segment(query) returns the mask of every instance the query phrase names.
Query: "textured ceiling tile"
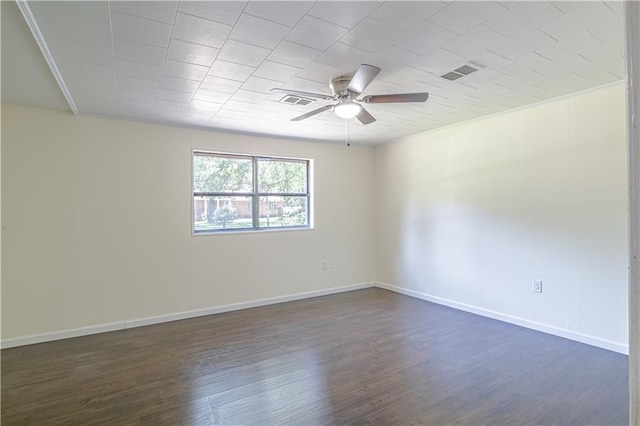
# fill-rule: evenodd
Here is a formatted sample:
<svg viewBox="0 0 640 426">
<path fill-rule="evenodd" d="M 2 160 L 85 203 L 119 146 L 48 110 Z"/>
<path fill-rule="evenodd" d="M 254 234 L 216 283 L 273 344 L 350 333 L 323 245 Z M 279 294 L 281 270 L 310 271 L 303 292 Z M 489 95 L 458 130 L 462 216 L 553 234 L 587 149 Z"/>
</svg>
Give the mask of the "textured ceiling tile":
<svg viewBox="0 0 640 426">
<path fill-rule="evenodd" d="M 382 2 L 361 2 L 357 1 L 343 2 L 321 1 L 316 3 L 314 7 L 307 13 L 310 15 L 328 22 L 333 23 L 349 29 L 356 25 L 384 3 Z"/>
<path fill-rule="evenodd" d="M 180 112 L 184 110 L 188 105 L 185 103 L 181 103 L 162 100 L 157 100 L 153 103 L 152 112 L 169 111 Z"/>
<path fill-rule="evenodd" d="M 436 49 L 414 61 L 409 65 L 436 75 L 441 75 L 465 64 L 467 58 L 443 49 Z"/>
<path fill-rule="evenodd" d="M 218 103 L 203 101 L 205 100 L 200 100 L 194 99 L 189 103 L 188 108 L 201 111 L 216 112 L 221 108 L 222 104 Z"/>
<path fill-rule="evenodd" d="M 451 31 L 461 34 L 491 18 L 508 10 L 507 8 L 497 2 L 479 1 L 456 1 L 451 3 L 445 8 L 433 16 L 429 18 L 429 20 Z"/>
<path fill-rule="evenodd" d="M 124 75 L 141 79 L 159 81 L 161 75 L 162 67 L 151 65 L 138 63 L 120 59 L 116 59 L 116 70 L 118 74 Z"/>
<path fill-rule="evenodd" d="M 240 81 L 240 82 L 244 81 L 254 72 L 255 68 L 248 66 L 220 60 L 216 60 L 210 69 L 209 75 L 228 79 Z"/>
<path fill-rule="evenodd" d="M 251 66 L 258 66 L 271 52 L 271 50 L 265 48 L 252 45 L 233 40 L 227 40 L 217 57 L 217 59 L 241 64 Z"/>
<path fill-rule="evenodd" d="M 472 57 L 470 62 L 483 68 L 489 68 L 487 67 L 496 68 L 500 68 L 513 63 L 511 60 L 504 57 L 496 54 L 489 51 L 486 51 Z"/>
<path fill-rule="evenodd" d="M 174 39 L 171 39 L 167 55 L 167 59 L 171 59 L 210 67 L 215 59 L 219 52 L 219 49 L 214 48 L 192 43 Z"/>
<path fill-rule="evenodd" d="M 329 80 L 337 76 L 352 73 L 361 62 L 382 67 L 382 71 L 367 89 L 367 94 L 426 91 L 431 94 L 428 103 L 374 104 L 367 107 L 378 121 L 366 127 L 356 123 L 351 128 L 352 141 L 374 143 L 563 95 L 624 79 L 624 39 L 621 3 L 615 2 L 416 2 L 390 2 L 382 4 L 351 2 L 288 3 L 284 2 L 182 2 L 177 4 L 182 13 L 176 13 L 176 3 L 110 3 L 114 20 L 114 39 L 104 14 L 109 2 L 81 3 L 29 2 L 35 17 L 67 85 L 82 112 L 230 129 L 236 131 L 339 141 L 344 138 L 345 122 L 329 112 L 293 124 L 290 119 L 330 102 L 318 101 L 306 107 L 279 103 L 282 94 L 269 93 L 271 88 L 280 87 L 330 95 Z M 477 63 L 481 70 L 454 82 L 440 78 L 441 73 L 466 63 Z M 176 18 L 171 40 L 163 28 L 170 27 Z M 237 30 L 232 38 L 227 38 L 236 24 Z"/>
<path fill-rule="evenodd" d="M 313 62 L 306 67 L 297 74 L 297 77 L 318 82 L 324 83 L 328 85 L 331 80 L 332 79 L 350 71 L 317 62 Z"/>
<path fill-rule="evenodd" d="M 534 2 L 528 1 L 524 1 L 504 12 L 485 22 L 486 25 L 506 36 L 510 36 L 517 35 L 524 28 L 548 21 L 561 15 L 564 13 L 549 3 L 541 1 Z"/>
<path fill-rule="evenodd" d="M 85 1 L 81 2 L 77 1 L 42 1 L 37 4 L 44 12 L 65 15 L 69 17 L 93 21 L 108 25 L 109 23 L 109 12 L 108 3 L 103 1 Z"/>
<path fill-rule="evenodd" d="M 569 0 L 567 1 L 550 1 L 549 3 L 563 12 L 568 13 L 574 10 L 579 8 L 584 7 L 586 2 L 582 1 L 575 1 Z"/>
<path fill-rule="evenodd" d="M 255 104 L 237 101 L 229 100 L 224 105 L 223 109 L 226 111 L 234 111 L 246 113 L 250 113 L 255 107 Z"/>
<path fill-rule="evenodd" d="M 117 100 L 127 100 L 145 103 L 152 103 L 155 97 L 154 94 L 132 90 L 126 89 L 118 89 L 116 92 Z"/>
<path fill-rule="evenodd" d="M 274 80 L 262 78 L 261 77 L 251 76 L 242 86 L 243 89 L 252 91 L 256 92 L 269 93 L 270 89 L 277 88 L 282 86 L 282 82 Z"/>
<path fill-rule="evenodd" d="M 393 45 L 388 45 L 376 53 L 372 58 L 370 64 L 380 67 L 383 71 L 387 72 L 401 68 L 413 60 L 417 59 L 418 55 L 409 51 Z"/>
<path fill-rule="evenodd" d="M 116 93 L 115 85 L 115 81 L 109 80 L 100 80 L 87 77 L 71 77 L 64 80 L 71 93 L 80 93 L 84 91 L 92 91 L 108 93 L 112 94 Z"/>
<path fill-rule="evenodd" d="M 78 108 L 81 113 L 112 115 L 116 115 L 116 99 L 115 94 L 109 94 L 101 92 L 83 91 L 83 92 L 74 96 L 74 99 Z"/>
<path fill-rule="evenodd" d="M 193 43 L 215 48 L 220 48 L 224 43 L 231 30 L 231 26 L 220 23 L 209 21 L 205 19 L 189 15 L 182 13 L 178 13 L 176 19 L 173 29 L 172 38 Z"/>
<path fill-rule="evenodd" d="M 323 51 L 287 41 L 282 41 L 271 53 L 268 58 L 272 61 L 301 68 L 305 67 L 317 57 Z"/>
<path fill-rule="evenodd" d="M 286 88 L 294 90 L 304 91 L 327 95 L 328 96 L 332 96 L 329 84 L 329 79 L 320 81 L 314 81 L 304 78 L 299 78 L 300 72 L 297 76 L 290 80 L 286 84 Z M 334 75 L 334 77 L 340 75 L 340 73 Z"/>
<path fill-rule="evenodd" d="M 395 45 L 420 55 L 422 55 L 440 46 L 444 43 L 457 37 L 457 34 L 433 23 L 427 21 L 419 25 L 393 43 Z"/>
<path fill-rule="evenodd" d="M 173 24 L 177 10 L 178 2 L 176 1 L 112 1 L 109 2 L 112 12 L 115 11 L 143 18 L 168 24 Z"/>
<path fill-rule="evenodd" d="M 347 29 L 310 16 L 305 16 L 286 37 L 286 40 L 316 49 L 325 50 L 334 43 L 348 31 Z"/>
<path fill-rule="evenodd" d="M 87 20 L 76 19 L 69 16 L 55 14 L 39 13 L 34 10 L 38 23 L 39 28 L 48 39 L 54 38 L 75 41 L 81 41 L 93 45 L 107 47 L 111 47 L 111 29 L 109 25 Z"/>
<path fill-rule="evenodd" d="M 621 25 L 620 17 L 616 15 L 606 6 L 601 2 L 580 2 L 584 3 L 583 7 L 577 8 L 555 18 L 538 24 L 536 27 L 553 37 L 557 39 L 588 29 L 593 32 L 595 29 L 608 22 L 616 22 Z"/>
<path fill-rule="evenodd" d="M 110 53 L 118 59 L 123 59 L 135 62 L 159 66 L 163 65 L 167 52 L 167 48 L 152 46 L 147 44 L 143 44 L 120 39 L 114 39 L 114 44 L 113 51 Z"/>
<path fill-rule="evenodd" d="M 165 62 L 162 73 L 164 75 L 182 78 L 192 80 L 202 81 L 209 71 L 209 67 L 187 63 L 168 59 Z"/>
<path fill-rule="evenodd" d="M 473 57 L 482 54 L 488 49 L 492 49 L 499 52 L 502 46 L 509 41 L 505 37 L 488 27 L 483 25 L 479 25 L 466 33 L 442 45 L 442 48 L 462 56 Z"/>
<path fill-rule="evenodd" d="M 285 82 L 289 80 L 295 76 L 301 69 L 299 68 L 277 63 L 270 61 L 265 61 L 257 68 L 254 74 L 255 76 L 279 81 Z"/>
<path fill-rule="evenodd" d="M 193 93 L 177 91 L 165 89 L 158 89 L 155 95 L 155 99 L 161 100 L 165 100 L 174 102 L 183 103 L 189 102 L 193 98 Z"/>
<path fill-rule="evenodd" d="M 218 91 L 226 93 L 234 93 L 242 84 L 242 82 L 208 75 L 202 83 L 201 88 Z"/>
<path fill-rule="evenodd" d="M 203 125 L 207 125 L 214 113 L 210 111 L 194 109 L 188 106 L 181 114 L 181 119 L 185 120 L 191 123 Z"/>
<path fill-rule="evenodd" d="M 318 62 L 346 70 L 352 70 L 350 72 L 354 72 L 360 64 L 367 64 L 378 65 L 372 63 L 373 54 L 367 51 L 363 50 L 341 43 L 336 43 L 319 56 L 316 60 Z"/>
<path fill-rule="evenodd" d="M 614 14 L 621 18 L 624 18 L 624 2 L 619 0 L 604 0 L 603 3 L 610 9 L 611 9 Z"/>
<path fill-rule="evenodd" d="M 404 32 L 374 19 L 367 18 L 361 22 L 341 38 L 340 42 L 371 52 L 375 52 L 381 49 L 388 44 L 394 42 L 404 34 Z"/>
<path fill-rule="evenodd" d="M 113 57 L 113 49 L 110 47 L 98 46 L 70 40 L 56 39 L 49 45 L 50 49 L 55 57 L 65 59 L 104 65 L 109 66 L 113 66 L 114 62 Z"/>
<path fill-rule="evenodd" d="M 516 36 L 509 37 L 505 43 L 498 47 L 492 45 L 491 50 L 503 56 L 514 60 L 535 50 L 549 47 L 557 43 L 558 41 L 538 29 L 534 27 L 524 29 Z M 494 43 L 496 43 L 498 39 L 494 39 Z"/>
<path fill-rule="evenodd" d="M 200 82 L 191 80 L 184 79 L 168 76 L 162 76 L 160 81 L 159 88 L 190 93 L 194 93 L 198 88 L 200 86 Z"/>
<path fill-rule="evenodd" d="M 61 60 L 57 62 L 57 64 L 60 70 L 66 75 L 73 77 L 86 77 L 96 79 L 113 81 L 115 78 L 114 68 L 112 66 L 108 66 L 77 61 L 67 60 Z"/>
<path fill-rule="evenodd" d="M 240 89 L 233 95 L 231 99 L 233 100 L 251 103 L 259 104 L 271 98 L 270 94 L 256 92 Z"/>
<path fill-rule="evenodd" d="M 148 103 L 138 102 L 120 99 L 117 99 L 117 108 L 116 110 L 118 115 L 127 118 L 133 117 L 138 118 L 147 118 L 152 108 L 152 104 Z"/>
<path fill-rule="evenodd" d="M 200 88 L 194 95 L 193 99 L 222 104 L 231 98 L 232 95 L 229 93 L 225 93 L 214 90 L 211 90 Z"/>
<path fill-rule="evenodd" d="M 244 11 L 246 13 L 258 17 L 289 26 L 294 26 L 314 4 L 314 2 L 306 1 L 255 1 L 249 3 Z"/>
<path fill-rule="evenodd" d="M 116 74 L 116 87 L 118 88 L 134 90 L 147 92 L 151 93 L 155 93 L 158 87 L 158 81 L 154 81 L 145 79 L 141 79 L 127 76 L 120 74 Z"/>
<path fill-rule="evenodd" d="M 290 27 L 245 14 L 242 14 L 228 37 L 231 39 L 263 47 L 272 49 L 282 40 L 289 31 Z"/>
<path fill-rule="evenodd" d="M 231 94 L 229 93 L 216 92 L 215 90 L 199 89 L 193 97 L 193 99 L 199 101 L 208 102 L 221 105 L 228 101 L 231 97 Z"/>
<path fill-rule="evenodd" d="M 181 1 L 178 8 L 180 12 L 200 17 L 209 20 L 233 26 L 238 19 L 242 11 L 245 7 L 246 3 L 245 1 L 217 1 L 213 2 L 199 1 Z"/>
<path fill-rule="evenodd" d="M 406 31 L 414 27 L 436 13 L 448 4 L 441 1 L 395 1 L 393 2 L 387 2 L 373 12 L 370 17 L 387 24 Z"/>
<path fill-rule="evenodd" d="M 117 12 L 112 12 L 112 21 L 113 37 L 151 45 L 161 47 L 167 47 L 169 43 L 172 28 L 171 25 L 133 16 L 127 15 Z"/>
</svg>

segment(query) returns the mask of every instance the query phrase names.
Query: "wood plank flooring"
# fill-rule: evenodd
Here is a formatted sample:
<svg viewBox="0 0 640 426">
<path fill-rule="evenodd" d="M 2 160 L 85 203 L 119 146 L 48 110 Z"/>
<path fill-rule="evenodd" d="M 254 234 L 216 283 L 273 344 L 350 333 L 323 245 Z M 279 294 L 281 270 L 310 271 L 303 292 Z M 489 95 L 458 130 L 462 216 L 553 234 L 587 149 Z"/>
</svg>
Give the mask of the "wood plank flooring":
<svg viewBox="0 0 640 426">
<path fill-rule="evenodd" d="M 103 425 L 226 424 L 231 425 L 420 424 L 527 425 L 540 424 L 611 425 L 628 423 L 628 362 L 626 356 L 378 289 L 369 289 L 115 332 L 3 350 L 1 362 L 2 382 L 2 425 Z"/>
</svg>

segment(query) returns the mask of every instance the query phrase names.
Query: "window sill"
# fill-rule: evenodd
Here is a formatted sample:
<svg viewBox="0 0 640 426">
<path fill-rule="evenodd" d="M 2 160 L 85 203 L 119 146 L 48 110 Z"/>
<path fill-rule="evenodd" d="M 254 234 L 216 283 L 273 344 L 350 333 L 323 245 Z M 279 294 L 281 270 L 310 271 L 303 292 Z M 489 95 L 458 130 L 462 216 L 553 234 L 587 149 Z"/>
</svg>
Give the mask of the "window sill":
<svg viewBox="0 0 640 426">
<path fill-rule="evenodd" d="M 211 236 L 229 235 L 248 234 L 253 234 L 272 233 L 283 232 L 306 231 L 313 231 L 314 227 L 308 226 L 310 227 L 287 227 L 277 228 L 255 229 L 246 229 L 244 230 L 236 229 L 220 231 L 203 231 L 197 232 L 192 230 L 192 237 Z"/>
</svg>

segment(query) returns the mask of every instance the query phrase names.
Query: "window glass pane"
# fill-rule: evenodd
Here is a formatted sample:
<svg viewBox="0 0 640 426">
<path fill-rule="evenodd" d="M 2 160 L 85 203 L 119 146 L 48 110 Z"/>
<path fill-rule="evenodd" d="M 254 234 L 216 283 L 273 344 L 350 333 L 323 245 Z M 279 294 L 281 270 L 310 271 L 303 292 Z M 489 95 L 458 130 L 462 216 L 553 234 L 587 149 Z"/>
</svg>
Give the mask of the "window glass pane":
<svg viewBox="0 0 640 426">
<path fill-rule="evenodd" d="M 241 196 L 194 196 L 194 227 L 195 231 L 206 231 L 230 229 L 235 229 L 252 228 L 252 198 Z"/>
<path fill-rule="evenodd" d="M 287 196 L 283 197 L 279 196 L 259 197 L 260 201 L 260 209 L 259 226 L 265 228 L 291 226 L 304 226 L 308 225 L 307 216 L 307 196 Z"/>
<path fill-rule="evenodd" d="M 200 155 L 196 154 L 194 157 L 194 192 L 252 192 L 252 182 L 253 178 L 252 165 L 252 160 L 249 158 L 241 158 Z"/>
<path fill-rule="evenodd" d="M 290 161 L 278 159 L 258 159 L 258 191 L 262 193 L 307 193 L 307 161 Z"/>
</svg>

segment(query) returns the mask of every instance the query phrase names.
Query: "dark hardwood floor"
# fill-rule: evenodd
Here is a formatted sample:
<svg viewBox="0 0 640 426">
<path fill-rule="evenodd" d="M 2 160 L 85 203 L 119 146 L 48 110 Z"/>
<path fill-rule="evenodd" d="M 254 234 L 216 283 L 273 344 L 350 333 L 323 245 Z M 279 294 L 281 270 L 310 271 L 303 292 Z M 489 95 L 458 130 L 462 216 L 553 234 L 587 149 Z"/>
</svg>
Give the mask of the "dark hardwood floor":
<svg viewBox="0 0 640 426">
<path fill-rule="evenodd" d="M 420 424 L 527 425 L 542 424 L 611 425 L 628 423 L 628 368 L 626 356 L 378 289 L 369 289 L 109 333 L 2 350 L 2 424 L 64 425 L 261 424 L 285 425 L 364 424 Z"/>
</svg>

